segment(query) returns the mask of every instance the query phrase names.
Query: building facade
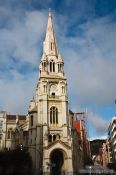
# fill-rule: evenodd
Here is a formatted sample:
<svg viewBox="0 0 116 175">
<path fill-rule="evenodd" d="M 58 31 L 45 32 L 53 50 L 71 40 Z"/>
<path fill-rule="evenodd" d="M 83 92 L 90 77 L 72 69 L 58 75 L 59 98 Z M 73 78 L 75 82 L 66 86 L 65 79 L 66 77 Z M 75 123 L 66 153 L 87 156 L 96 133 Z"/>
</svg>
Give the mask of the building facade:
<svg viewBox="0 0 116 175">
<path fill-rule="evenodd" d="M 113 154 L 111 155 L 113 160 L 116 161 L 116 116 L 113 117 L 108 129 L 108 139 L 110 147 L 110 152 Z"/>
<path fill-rule="evenodd" d="M 3 150 L 4 149 L 6 145 L 6 140 L 5 142 L 6 138 L 6 112 L 5 111 L 1 111 L 0 114 L 0 150 Z"/>
<path fill-rule="evenodd" d="M 102 165 L 105 167 L 107 167 L 108 164 L 111 163 L 111 154 L 110 153 L 108 140 L 107 138 L 106 141 L 103 143 L 102 148 Z"/>
<path fill-rule="evenodd" d="M 84 164 L 86 164 L 88 159 L 91 157 L 90 150 L 90 144 L 88 138 L 87 125 L 86 127 L 87 123 L 87 116 L 86 112 L 76 112 L 75 114 L 74 112 L 74 117 L 75 115 L 73 123 L 74 127 L 76 130 L 78 134 L 79 139 L 79 143 L 82 149 L 83 155 L 83 160 Z"/>
<path fill-rule="evenodd" d="M 15 145 L 15 139 L 13 138 L 13 134 L 17 127 L 17 125 L 21 125 L 25 123 L 26 119 L 26 116 L 24 115 L 10 115 L 3 111 L 4 112 L 0 112 L 0 150 L 5 150 L 5 149 L 9 150 L 17 148 L 13 146 Z"/>
<path fill-rule="evenodd" d="M 40 64 L 39 69 L 39 79 L 37 83 L 36 94 L 36 100 L 32 99 L 30 103 L 28 112 L 29 118 L 29 150 L 33 160 L 34 166 L 34 170 L 37 172 L 43 171 L 44 172 L 49 172 L 53 175 L 60 175 L 64 172 L 73 172 L 73 168 L 72 151 L 73 147 L 72 142 L 71 130 L 68 111 L 68 103 L 67 84 L 67 80 L 64 74 L 64 63 L 62 58 L 58 51 L 57 46 L 53 25 L 52 16 L 50 10 L 49 13 L 48 20 L 45 39 L 43 45 L 43 53 Z"/>
</svg>

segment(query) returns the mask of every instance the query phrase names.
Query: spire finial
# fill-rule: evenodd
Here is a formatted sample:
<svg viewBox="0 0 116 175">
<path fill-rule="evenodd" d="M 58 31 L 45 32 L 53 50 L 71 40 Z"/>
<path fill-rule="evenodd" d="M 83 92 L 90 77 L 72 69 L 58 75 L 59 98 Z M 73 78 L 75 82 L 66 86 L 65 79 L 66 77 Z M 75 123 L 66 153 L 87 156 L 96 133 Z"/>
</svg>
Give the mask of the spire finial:
<svg viewBox="0 0 116 175">
<path fill-rule="evenodd" d="M 58 53 L 57 49 L 55 36 L 54 31 L 53 22 L 52 15 L 50 7 L 49 9 L 48 20 L 46 32 L 46 35 L 44 43 L 44 49 L 43 49 L 45 54 L 48 55 L 57 55 Z"/>
<path fill-rule="evenodd" d="M 49 17 L 53 16 L 51 14 L 51 8 L 49 8 Z"/>
</svg>

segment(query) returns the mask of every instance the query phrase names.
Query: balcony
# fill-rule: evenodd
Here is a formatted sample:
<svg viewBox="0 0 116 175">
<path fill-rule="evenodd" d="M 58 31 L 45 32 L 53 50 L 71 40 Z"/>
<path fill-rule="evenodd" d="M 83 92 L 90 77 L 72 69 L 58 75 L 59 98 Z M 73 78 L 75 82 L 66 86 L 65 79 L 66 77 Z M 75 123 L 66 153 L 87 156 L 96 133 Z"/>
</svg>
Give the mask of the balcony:
<svg viewBox="0 0 116 175">
<path fill-rule="evenodd" d="M 48 96 L 50 98 L 48 99 L 55 100 L 59 100 L 59 96 L 56 96 L 54 92 L 53 94 L 52 94 Z"/>
</svg>

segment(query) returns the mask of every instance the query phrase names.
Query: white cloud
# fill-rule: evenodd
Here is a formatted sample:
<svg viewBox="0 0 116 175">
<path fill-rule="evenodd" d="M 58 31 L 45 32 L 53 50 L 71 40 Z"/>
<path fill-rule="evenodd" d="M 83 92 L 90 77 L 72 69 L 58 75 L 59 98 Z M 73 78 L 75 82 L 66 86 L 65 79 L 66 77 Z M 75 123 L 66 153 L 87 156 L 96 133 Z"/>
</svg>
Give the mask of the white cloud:
<svg viewBox="0 0 116 175">
<path fill-rule="evenodd" d="M 116 95 L 116 85 L 115 76 L 116 58 L 115 59 L 116 52 L 116 39 L 115 41 L 116 32 L 115 27 L 116 29 L 116 24 L 112 21 L 110 16 L 108 16 L 108 17 L 96 19 L 92 21 L 90 21 L 80 26 L 79 26 L 82 30 L 82 36 L 66 37 L 65 35 L 61 36 L 60 35 L 62 52 L 63 53 L 66 70 L 66 72 L 68 76 L 70 89 L 69 88 L 70 94 L 73 94 L 73 99 L 71 100 L 75 102 L 74 97 L 74 95 L 77 99 L 76 103 L 81 104 L 95 104 L 103 106 L 106 105 L 111 105 Z M 66 48 L 63 50 L 64 46 Z"/>
<path fill-rule="evenodd" d="M 23 19 L 18 18 L 13 21 L 12 19 L 12 23 L 12 27 L 9 27 L 11 24 L 7 24 L 5 27 L 0 29 L 0 36 L 1 40 L 0 49 L 2 56 L 1 61 L 5 63 L 11 60 L 8 59 L 14 58 L 18 61 L 31 63 L 32 64 L 37 64 L 38 62 L 41 49 L 38 48 L 43 44 L 39 42 L 41 41 L 43 35 L 43 31 L 45 31 L 46 16 L 44 12 L 38 11 L 33 11 L 31 12 L 27 12 L 20 17 Z"/>
<path fill-rule="evenodd" d="M 29 102 L 35 94 L 35 90 L 37 79 L 37 75 L 36 73 L 30 74 L 32 75 L 26 78 L 21 74 L 15 70 L 12 71 L 13 79 L 11 80 L 0 80 L 0 96 L 1 100 L 0 107 L 1 110 L 4 110 L 13 114 L 17 114 L 15 113 L 21 114 L 26 113 L 28 109 Z"/>
<path fill-rule="evenodd" d="M 26 12 L 22 14 L 20 14 L 20 18 L 14 15 L 15 12 L 13 12 L 8 9 L 9 19 L 7 15 L 7 17 L 10 21 L 4 26 L 0 28 L 0 36 L 1 40 L 0 45 L 0 73 L 1 71 L 0 80 L 0 110 L 5 110 L 9 113 L 26 113 L 28 109 L 29 101 L 35 93 L 35 89 L 37 81 L 38 72 L 33 69 L 39 66 L 40 55 L 42 48 L 42 42 L 41 42 L 43 35 L 44 30 L 45 32 L 45 27 L 47 19 L 44 11 L 36 11 Z M 2 12 L 4 12 L 4 9 L 2 9 Z M 24 73 L 26 69 L 27 73 Z"/>
<path fill-rule="evenodd" d="M 89 112 L 88 116 L 88 120 L 89 124 L 91 124 L 95 129 L 98 134 L 102 134 L 102 135 L 107 132 L 108 128 L 108 127 L 110 123 L 109 121 L 102 118 L 102 117 L 95 113 L 94 114 L 91 112 Z"/>
<path fill-rule="evenodd" d="M 104 105 L 111 104 L 114 99 L 116 95 L 115 90 L 116 90 L 115 73 L 116 61 L 115 57 L 116 53 L 116 43 L 115 39 L 116 33 L 116 25 L 112 21 L 110 16 L 103 18 L 96 19 L 83 24 L 83 25 L 76 26 L 77 31 L 77 35 L 71 37 L 67 35 L 67 31 L 70 24 L 71 19 L 67 19 L 67 17 L 56 14 L 56 18 L 54 17 L 56 21 L 56 33 L 60 50 L 63 58 L 64 59 L 66 76 L 68 76 L 68 87 L 72 106 L 78 106 L 82 104 L 93 104 Z M 7 10 L 7 14 L 5 14 L 5 9 L 2 8 L 2 13 L 6 22 L 5 26 L 0 29 L 0 40 L 1 38 L 0 47 L 0 65 L 4 65 L 3 69 L 5 70 L 4 74 L 8 71 L 13 78 L 11 82 L 8 77 L 3 80 L 4 75 L 1 75 L 0 85 L 0 89 L 1 93 L 0 95 L 1 101 L 0 106 L 9 112 L 21 112 L 25 111 L 28 103 L 28 99 L 35 93 L 34 87 L 36 84 L 34 76 L 37 76 L 37 72 L 33 74 L 33 71 L 26 75 L 18 71 L 18 62 L 20 61 L 22 65 L 26 62 L 35 67 L 38 67 L 41 53 L 42 51 L 42 41 L 44 36 L 45 28 L 47 20 L 47 15 L 45 11 L 26 11 L 21 14 L 21 11 L 15 12 L 10 10 L 12 9 Z M 103 121 L 98 119 L 101 124 L 101 128 L 104 123 Z M 81 29 L 81 35 L 78 34 L 78 29 Z M 15 64 L 13 64 L 12 56 L 15 60 Z M 101 129 L 95 126 L 97 130 Z M 12 70 L 8 69 L 13 66 Z M 26 96 L 25 93 L 25 88 L 26 90 Z"/>
</svg>

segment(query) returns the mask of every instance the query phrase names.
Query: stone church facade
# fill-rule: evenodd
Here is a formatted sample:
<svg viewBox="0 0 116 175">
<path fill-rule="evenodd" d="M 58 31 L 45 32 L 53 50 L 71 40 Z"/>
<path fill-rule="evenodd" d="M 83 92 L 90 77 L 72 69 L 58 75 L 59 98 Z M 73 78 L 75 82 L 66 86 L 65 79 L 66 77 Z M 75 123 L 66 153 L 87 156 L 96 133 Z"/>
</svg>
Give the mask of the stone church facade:
<svg viewBox="0 0 116 175">
<path fill-rule="evenodd" d="M 67 80 L 64 73 L 64 63 L 62 58 L 58 51 L 57 46 L 54 30 L 51 12 L 49 10 L 48 20 L 45 39 L 43 43 L 43 52 L 39 68 L 39 79 L 37 83 L 36 94 L 36 99 L 32 99 L 30 103 L 28 111 L 29 121 L 29 137 L 28 148 L 33 160 L 34 170 L 36 173 L 41 171 L 45 172 L 49 172 L 53 175 L 59 175 L 63 172 L 73 172 L 72 146 L 72 140 L 68 109 L 68 103 L 67 84 Z"/>
</svg>

